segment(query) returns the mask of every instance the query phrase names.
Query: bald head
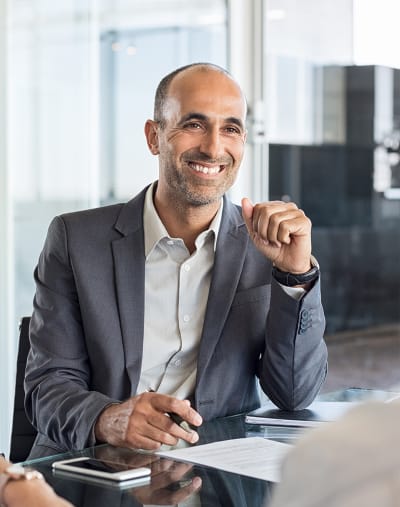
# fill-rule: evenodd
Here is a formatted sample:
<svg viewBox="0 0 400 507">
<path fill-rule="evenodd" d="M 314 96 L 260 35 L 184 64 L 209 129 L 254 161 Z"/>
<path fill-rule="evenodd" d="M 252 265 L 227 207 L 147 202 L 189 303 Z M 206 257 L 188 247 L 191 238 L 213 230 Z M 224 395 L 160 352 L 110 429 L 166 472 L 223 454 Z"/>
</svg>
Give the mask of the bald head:
<svg viewBox="0 0 400 507">
<path fill-rule="evenodd" d="M 165 120 L 166 105 L 172 83 L 179 78 L 190 78 L 197 74 L 207 75 L 208 74 L 217 73 L 226 76 L 237 88 L 239 93 L 242 95 L 244 104 L 246 110 L 246 101 L 243 93 L 240 87 L 227 70 L 217 65 L 209 63 L 194 63 L 179 68 L 165 76 L 160 82 L 156 90 L 154 108 L 154 120 L 160 123 L 161 128 L 164 126 Z"/>
</svg>

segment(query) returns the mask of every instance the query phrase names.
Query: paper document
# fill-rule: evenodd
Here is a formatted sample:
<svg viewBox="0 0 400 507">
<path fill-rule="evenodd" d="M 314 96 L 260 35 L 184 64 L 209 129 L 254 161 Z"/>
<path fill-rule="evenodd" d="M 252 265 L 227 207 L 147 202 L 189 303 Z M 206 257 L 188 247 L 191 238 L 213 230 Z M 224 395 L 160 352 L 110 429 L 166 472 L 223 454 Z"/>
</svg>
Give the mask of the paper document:
<svg viewBox="0 0 400 507">
<path fill-rule="evenodd" d="M 280 477 L 280 467 L 283 460 L 291 445 L 266 439 L 259 437 L 248 438 L 234 439 L 180 449 L 165 451 L 160 451 L 156 453 L 161 456 L 170 458 L 179 461 L 183 461 L 208 466 L 222 470 L 272 482 L 278 482 Z"/>
<path fill-rule="evenodd" d="M 400 394 L 398 393 L 390 393 L 393 395 L 384 401 L 387 403 L 390 403 L 396 401 L 400 401 Z"/>
<path fill-rule="evenodd" d="M 272 405 L 266 405 L 247 414 L 244 421 L 249 424 L 257 424 L 300 427 L 313 427 L 331 421 L 337 420 L 358 403 L 354 402 L 339 402 L 315 401 L 306 409 L 291 411 L 281 410 Z"/>
</svg>

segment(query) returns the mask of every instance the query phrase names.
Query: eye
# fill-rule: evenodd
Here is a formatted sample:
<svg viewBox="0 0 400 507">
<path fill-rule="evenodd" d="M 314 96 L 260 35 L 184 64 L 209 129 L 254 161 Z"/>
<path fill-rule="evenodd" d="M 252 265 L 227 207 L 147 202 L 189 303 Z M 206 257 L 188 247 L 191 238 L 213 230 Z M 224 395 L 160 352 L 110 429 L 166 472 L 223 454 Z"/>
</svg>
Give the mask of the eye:
<svg viewBox="0 0 400 507">
<path fill-rule="evenodd" d="M 242 134 L 241 130 L 238 127 L 234 126 L 227 126 L 226 128 L 225 126 L 225 131 L 229 134 L 233 134 L 240 135 Z"/>
<path fill-rule="evenodd" d="M 185 128 L 192 129 L 200 129 L 202 127 L 200 123 L 196 122 L 190 122 L 186 124 L 185 123 Z"/>
</svg>

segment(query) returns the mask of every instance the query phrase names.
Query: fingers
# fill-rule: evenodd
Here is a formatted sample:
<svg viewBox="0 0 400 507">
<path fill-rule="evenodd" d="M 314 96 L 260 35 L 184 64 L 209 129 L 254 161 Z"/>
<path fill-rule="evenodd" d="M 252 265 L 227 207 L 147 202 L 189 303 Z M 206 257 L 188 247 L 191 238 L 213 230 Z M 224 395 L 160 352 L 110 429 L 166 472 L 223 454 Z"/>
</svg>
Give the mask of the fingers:
<svg viewBox="0 0 400 507">
<path fill-rule="evenodd" d="M 50 485 L 44 481 L 36 481 L 17 481 L 8 483 L 7 487 L 4 491 L 4 505 L 10 506 L 27 507 L 74 507 L 71 503 L 61 497 L 58 496 Z"/>
<path fill-rule="evenodd" d="M 242 213 L 249 234 L 254 244 L 259 251 L 268 258 L 281 270 L 296 273 L 301 273 L 310 269 L 311 241 L 311 221 L 293 202 L 271 201 L 253 205 L 249 199 L 245 198 L 242 201 Z"/>
<path fill-rule="evenodd" d="M 111 405 L 102 412 L 95 425 L 96 438 L 100 441 L 107 442 L 115 446 L 156 450 L 163 444 L 175 446 L 180 438 L 192 444 L 198 441 L 199 437 L 196 431 L 188 427 L 186 430 L 174 422 L 167 413 L 172 413 L 178 415 L 187 423 L 192 426 L 200 426 L 203 418 L 190 406 L 189 400 L 179 400 L 173 397 L 157 393 L 146 392 L 131 398 L 123 403 Z"/>
<path fill-rule="evenodd" d="M 134 414 L 131 419 L 132 423 L 127 434 L 127 439 L 137 447 L 144 449 L 154 450 L 159 448 L 161 444 L 170 445 L 177 445 L 178 439 L 182 439 L 192 444 L 197 442 L 199 438 L 197 432 L 191 429 L 186 430 L 179 426 L 165 413 L 157 412 L 159 413 L 153 413 L 140 421 Z"/>
<path fill-rule="evenodd" d="M 175 414 L 179 416 L 185 421 L 189 424 L 193 426 L 200 426 L 202 423 L 202 419 L 199 413 L 191 407 L 189 400 L 180 400 L 171 396 L 161 394 L 157 393 L 145 393 L 150 395 L 153 399 L 152 403 L 154 408 L 158 411 L 164 413 L 171 413 Z"/>
<path fill-rule="evenodd" d="M 305 215 L 303 211 L 298 209 L 294 203 L 285 203 L 277 201 L 254 205 L 251 223 L 252 231 L 266 242 L 279 247 L 283 244 L 289 244 L 294 236 L 304 236 L 310 234 L 311 230 L 311 222 Z"/>
<path fill-rule="evenodd" d="M 257 235 L 266 242 L 280 247 L 282 243 L 290 244 L 292 236 L 305 235 L 310 234 L 311 230 L 311 221 L 305 216 L 304 212 L 297 207 L 295 203 L 289 203 L 278 201 L 274 201 L 253 205 L 248 198 L 243 198 L 242 203 L 243 217 L 249 232 L 252 236 Z"/>
<path fill-rule="evenodd" d="M 184 421 L 192 426 L 200 426 L 202 422 L 202 418 L 190 405 L 189 400 L 180 400 L 170 396 L 156 393 L 144 393 L 137 398 L 139 398 L 135 412 L 130 420 L 135 421 L 135 414 L 140 415 L 143 420 L 142 431 L 139 432 L 143 438 L 150 439 L 160 444 L 175 445 L 179 438 L 193 444 L 198 441 L 198 436 L 197 432 L 188 427 L 185 429 L 178 425 L 173 420 L 168 414 L 174 414 L 180 417 Z M 148 441 L 143 445 L 150 445 Z"/>
<path fill-rule="evenodd" d="M 243 198 L 241 202 L 242 208 L 242 214 L 247 228 L 250 235 L 253 233 L 252 220 L 253 210 L 254 206 L 248 198 Z"/>
</svg>

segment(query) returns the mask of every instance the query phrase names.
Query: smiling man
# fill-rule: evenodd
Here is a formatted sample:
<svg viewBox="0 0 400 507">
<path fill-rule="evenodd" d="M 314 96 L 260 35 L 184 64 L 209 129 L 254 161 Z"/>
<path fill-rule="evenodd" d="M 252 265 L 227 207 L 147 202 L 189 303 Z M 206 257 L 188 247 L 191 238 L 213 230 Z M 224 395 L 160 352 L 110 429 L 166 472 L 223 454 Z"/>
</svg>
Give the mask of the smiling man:
<svg viewBox="0 0 400 507">
<path fill-rule="evenodd" d="M 107 442 L 119 446 L 155 449 L 162 444 L 175 445 L 180 438 L 194 444 L 199 439 L 195 428 L 208 419 L 248 411 L 260 405 L 256 381 L 277 406 L 287 409 L 302 409 L 314 399 L 326 375 L 327 354 L 323 336 L 325 322 L 320 299 L 319 269 L 311 254 L 311 222 L 295 204 L 279 202 L 252 203 L 246 197 L 239 208 L 224 195 L 234 183 L 243 157 L 246 134 L 246 102 L 240 87 L 224 69 L 211 64 L 196 63 L 176 70 L 163 79 L 156 90 L 154 119 L 146 121 L 145 130 L 148 148 L 159 160 L 159 179 L 127 203 L 64 215 L 54 218 L 35 272 L 36 292 L 30 330 L 31 347 L 26 376 L 26 408 L 39 433 L 31 457 Z M 176 414 L 192 428 L 181 427 L 167 414 Z"/>
<path fill-rule="evenodd" d="M 234 183 L 243 155 L 246 136 L 245 128 L 246 102 L 239 88 L 235 82 L 220 72 L 210 72 L 208 68 L 196 66 L 177 74 L 169 84 L 168 93 L 161 105 L 156 102 L 155 121 L 147 121 L 145 129 L 149 147 L 152 153 L 159 156 L 159 180 L 155 198 L 157 209 L 170 209 L 169 203 L 177 201 L 183 209 L 195 208 L 196 216 L 200 211 L 209 224 L 219 207 L 221 198 Z M 189 216 L 184 226 L 190 225 Z M 217 96 L 209 90 L 218 90 Z"/>
</svg>

